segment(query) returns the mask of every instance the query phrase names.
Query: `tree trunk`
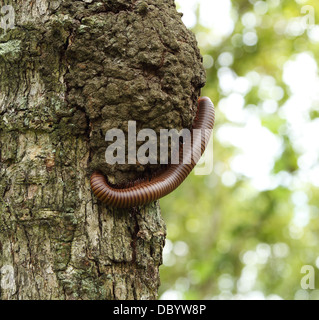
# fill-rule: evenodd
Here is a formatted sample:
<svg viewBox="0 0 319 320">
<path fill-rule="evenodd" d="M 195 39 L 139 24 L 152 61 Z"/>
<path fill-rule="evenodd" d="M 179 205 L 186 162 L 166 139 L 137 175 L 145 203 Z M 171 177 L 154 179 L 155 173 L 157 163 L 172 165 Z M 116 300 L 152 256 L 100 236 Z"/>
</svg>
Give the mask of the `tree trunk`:
<svg viewBox="0 0 319 320">
<path fill-rule="evenodd" d="M 147 127 L 155 129 L 189 127 L 196 111 L 196 102 L 205 79 L 195 38 L 183 25 L 172 0 L 88 0 L 78 1 L 19 0 L 15 1 L 0 1 L 0 6 L 12 5 L 15 13 L 15 29 L 0 30 L 0 239 L 1 299 L 156 299 L 159 285 L 159 271 L 166 232 L 158 202 L 144 207 L 120 210 L 107 207 L 96 200 L 91 191 L 89 182 L 91 173 L 97 169 L 101 170 L 113 184 L 122 185 L 135 179 L 147 176 L 159 167 L 133 165 L 111 166 L 105 163 L 105 132 L 112 128 L 126 128 L 128 119 L 136 120 L 139 128 Z"/>
</svg>

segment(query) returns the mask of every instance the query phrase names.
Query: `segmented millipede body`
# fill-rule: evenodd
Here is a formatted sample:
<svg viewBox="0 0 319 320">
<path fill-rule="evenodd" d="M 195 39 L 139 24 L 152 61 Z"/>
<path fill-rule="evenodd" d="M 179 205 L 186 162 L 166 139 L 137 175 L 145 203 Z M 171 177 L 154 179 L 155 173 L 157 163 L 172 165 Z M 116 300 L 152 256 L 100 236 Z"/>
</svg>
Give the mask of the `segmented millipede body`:
<svg viewBox="0 0 319 320">
<path fill-rule="evenodd" d="M 193 169 L 201 156 L 204 152 L 209 138 L 215 122 L 215 114 L 214 105 L 208 97 L 201 97 L 199 101 L 197 114 L 193 124 L 192 137 L 192 145 L 190 149 L 183 152 L 183 148 L 180 148 L 179 164 L 170 164 L 166 170 L 149 181 L 143 181 L 132 187 L 124 189 L 117 189 L 109 186 L 104 175 L 98 172 L 94 172 L 91 177 L 91 187 L 96 197 L 102 202 L 112 207 L 123 208 L 127 208 L 134 207 L 150 203 L 165 196 L 175 190 L 187 177 Z M 188 161 L 188 164 L 184 164 L 183 160 L 189 151 L 191 161 Z M 200 134 L 194 134 L 195 131 L 202 133 Z"/>
</svg>

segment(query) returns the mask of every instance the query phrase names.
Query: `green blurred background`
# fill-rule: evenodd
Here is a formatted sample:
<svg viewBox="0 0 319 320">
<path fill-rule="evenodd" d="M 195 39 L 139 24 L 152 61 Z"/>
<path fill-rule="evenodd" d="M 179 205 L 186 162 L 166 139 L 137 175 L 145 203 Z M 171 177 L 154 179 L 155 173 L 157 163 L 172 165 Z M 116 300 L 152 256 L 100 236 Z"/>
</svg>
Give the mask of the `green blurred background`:
<svg viewBox="0 0 319 320">
<path fill-rule="evenodd" d="M 192 173 L 182 186 L 161 201 L 161 206 L 168 231 L 168 238 L 164 251 L 164 264 L 161 268 L 161 299 L 319 299 L 319 130 L 319 78 L 318 74 L 319 46 L 319 0 L 306 1 L 298 0 L 269 0 L 265 1 L 245 0 L 178 0 L 177 4 L 178 10 L 184 13 L 183 21 L 196 35 L 207 72 L 207 83 L 202 94 L 210 97 L 216 105 L 217 120 L 214 132 L 214 172 L 208 176 L 196 176 Z M 316 290 L 303 290 L 300 283 L 303 276 L 300 269 L 305 265 L 314 266 L 316 277 Z"/>
</svg>

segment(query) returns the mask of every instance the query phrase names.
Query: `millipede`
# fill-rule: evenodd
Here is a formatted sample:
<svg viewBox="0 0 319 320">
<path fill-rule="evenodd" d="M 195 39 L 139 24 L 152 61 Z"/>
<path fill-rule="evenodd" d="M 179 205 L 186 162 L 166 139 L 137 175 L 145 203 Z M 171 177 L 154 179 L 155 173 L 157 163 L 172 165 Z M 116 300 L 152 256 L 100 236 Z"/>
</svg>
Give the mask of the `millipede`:
<svg viewBox="0 0 319 320">
<path fill-rule="evenodd" d="M 199 99 L 197 113 L 193 125 L 192 136 L 192 144 L 189 150 L 185 150 L 181 147 L 179 153 L 180 155 L 178 164 L 170 164 L 165 171 L 160 173 L 149 181 L 143 181 L 131 187 L 122 189 L 111 187 L 102 173 L 95 171 L 91 177 L 91 187 L 96 197 L 102 202 L 109 206 L 119 208 L 127 208 L 141 206 L 155 201 L 167 195 L 176 189 L 187 177 L 196 165 L 200 157 L 204 153 L 215 122 L 215 114 L 214 105 L 208 97 L 203 97 Z M 188 164 L 182 163 L 187 153 L 191 160 Z M 201 134 L 194 134 L 196 128 Z"/>
</svg>

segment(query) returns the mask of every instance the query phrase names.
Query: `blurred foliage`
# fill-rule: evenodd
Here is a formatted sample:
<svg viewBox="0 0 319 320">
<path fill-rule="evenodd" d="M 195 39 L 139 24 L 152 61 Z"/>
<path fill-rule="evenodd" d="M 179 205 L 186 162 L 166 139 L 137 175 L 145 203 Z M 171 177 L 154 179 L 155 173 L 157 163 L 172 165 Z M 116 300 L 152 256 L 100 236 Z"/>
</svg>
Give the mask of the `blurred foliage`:
<svg viewBox="0 0 319 320">
<path fill-rule="evenodd" d="M 309 52 L 317 62 L 319 58 L 319 42 L 310 40 L 308 27 L 304 30 L 289 28 L 289 24 L 302 16 L 302 6 L 309 5 L 314 8 L 315 22 L 319 22 L 319 4 L 317 0 L 310 1 L 274 0 L 264 1 L 232 0 L 232 9 L 235 30 L 216 45 L 203 45 L 199 42 L 203 56 L 211 62 L 207 70 L 207 84 L 202 94 L 211 97 L 217 108 L 217 119 L 214 137 L 214 172 L 209 176 L 196 176 L 192 174 L 181 187 L 161 201 L 161 206 L 168 231 L 168 237 L 164 257 L 164 264 L 161 268 L 161 298 L 186 299 L 277 299 L 319 299 L 319 220 L 319 198 L 318 187 L 309 182 L 298 182 L 298 177 L 303 174 L 300 165 L 301 151 L 295 147 L 294 137 L 287 129 L 289 125 L 286 118 L 280 114 L 282 107 L 293 93 L 283 79 L 283 69 L 286 62 L 294 58 L 298 53 Z M 250 113 L 258 115 L 262 126 L 268 130 L 281 141 L 281 153 L 274 161 L 273 167 L 269 173 L 273 176 L 288 176 L 292 182 L 260 190 L 253 185 L 251 177 L 233 170 L 231 163 L 234 157 L 240 153 L 239 147 L 220 141 L 218 132 L 225 125 L 240 125 L 233 122 L 219 107 L 219 102 L 230 94 L 222 88 L 219 72 L 225 65 L 239 77 L 246 77 L 249 72 L 254 72 L 261 76 L 270 76 L 283 91 L 277 100 L 278 108 L 273 112 L 263 112 L 262 107 L 263 102 L 270 99 L 260 93 L 260 86 L 252 86 L 243 95 L 245 102 L 244 108 Z M 302 290 L 300 283 L 303 276 L 301 269 L 303 265 L 312 265 L 316 270 L 316 290 Z M 197 9 L 197 22 L 192 31 L 197 35 L 209 34 L 210 30 L 202 25 Z M 296 217 L 301 209 L 308 213 L 309 221 L 299 226 Z M 319 112 L 317 106 L 309 110 L 309 123 L 317 119 Z M 243 40 L 246 32 L 251 32 L 249 39 Z M 253 32 L 258 36 L 255 45 Z M 224 62 L 221 56 L 226 52 L 228 56 L 224 56 Z M 314 142 L 319 136 L 313 136 Z M 250 22 L 254 25 L 246 27 Z"/>
</svg>

